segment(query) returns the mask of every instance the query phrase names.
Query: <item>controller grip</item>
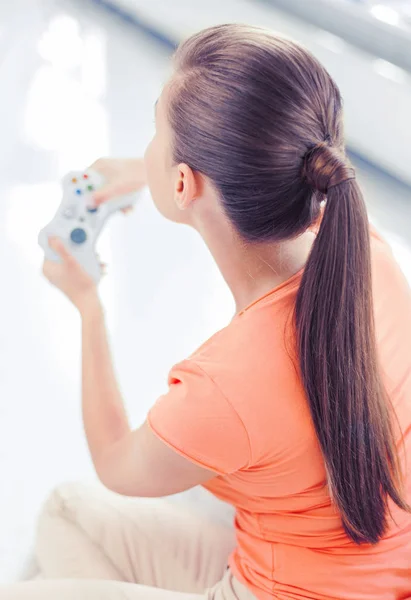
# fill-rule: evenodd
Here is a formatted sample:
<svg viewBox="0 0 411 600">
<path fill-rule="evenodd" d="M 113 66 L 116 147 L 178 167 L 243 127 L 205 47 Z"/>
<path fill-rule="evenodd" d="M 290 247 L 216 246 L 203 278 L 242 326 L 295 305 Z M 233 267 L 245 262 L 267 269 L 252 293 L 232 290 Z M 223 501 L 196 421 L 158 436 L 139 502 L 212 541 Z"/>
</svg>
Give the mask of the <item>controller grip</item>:
<svg viewBox="0 0 411 600">
<path fill-rule="evenodd" d="M 97 283 L 101 280 L 101 269 L 99 261 L 95 252 L 89 252 L 75 251 L 75 249 L 69 247 L 63 236 L 59 238 L 65 245 L 68 251 L 69 250 L 86 273 L 91 276 L 93 280 Z M 39 244 L 44 251 L 45 260 L 61 263 L 62 261 L 61 257 L 52 250 L 49 245 L 48 239 L 53 232 L 46 227 L 40 233 L 38 239 Z"/>
</svg>

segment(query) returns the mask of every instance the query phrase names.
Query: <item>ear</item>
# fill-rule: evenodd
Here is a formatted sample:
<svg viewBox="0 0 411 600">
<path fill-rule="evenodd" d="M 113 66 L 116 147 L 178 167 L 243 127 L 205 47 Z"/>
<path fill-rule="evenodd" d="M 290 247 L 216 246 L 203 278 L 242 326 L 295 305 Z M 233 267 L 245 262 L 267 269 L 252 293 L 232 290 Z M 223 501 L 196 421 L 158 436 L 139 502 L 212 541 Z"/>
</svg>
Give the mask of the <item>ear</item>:
<svg viewBox="0 0 411 600">
<path fill-rule="evenodd" d="M 197 177 L 193 170 L 185 163 L 177 164 L 177 174 L 175 183 L 174 198 L 177 207 L 181 210 L 187 209 L 199 193 Z"/>
</svg>

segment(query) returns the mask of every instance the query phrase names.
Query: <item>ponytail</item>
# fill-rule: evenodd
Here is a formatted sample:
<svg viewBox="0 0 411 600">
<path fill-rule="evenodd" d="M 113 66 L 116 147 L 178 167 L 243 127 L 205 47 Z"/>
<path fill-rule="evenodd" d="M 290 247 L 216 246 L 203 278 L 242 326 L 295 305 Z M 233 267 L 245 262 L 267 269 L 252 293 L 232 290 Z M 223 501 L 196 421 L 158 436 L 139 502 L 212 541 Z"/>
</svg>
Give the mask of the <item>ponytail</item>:
<svg viewBox="0 0 411 600">
<path fill-rule="evenodd" d="M 296 319 L 298 350 L 303 383 L 308 399 L 314 424 L 325 461 L 331 496 L 341 514 L 345 532 L 357 543 L 376 543 L 384 534 L 387 524 L 387 503 L 389 498 L 402 509 L 409 510 L 400 493 L 400 469 L 395 442 L 390 407 L 380 376 L 377 356 L 373 312 L 369 228 L 365 204 L 352 170 L 348 168 L 340 153 L 323 142 L 308 153 L 305 163 L 305 176 L 311 186 L 323 193 L 327 192 L 327 199 L 321 224 L 302 278 L 296 304 Z"/>
</svg>

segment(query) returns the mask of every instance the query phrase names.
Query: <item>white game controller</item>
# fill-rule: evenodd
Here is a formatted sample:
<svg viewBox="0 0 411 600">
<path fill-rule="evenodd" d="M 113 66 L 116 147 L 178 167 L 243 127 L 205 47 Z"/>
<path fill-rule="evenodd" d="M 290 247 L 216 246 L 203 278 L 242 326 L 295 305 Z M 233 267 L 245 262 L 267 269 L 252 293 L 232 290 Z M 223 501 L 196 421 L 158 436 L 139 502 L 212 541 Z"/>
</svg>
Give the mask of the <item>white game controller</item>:
<svg viewBox="0 0 411 600">
<path fill-rule="evenodd" d="M 71 172 L 63 178 L 63 198 L 55 216 L 51 222 L 40 232 L 38 240 L 45 253 L 47 259 L 59 262 L 61 258 L 49 247 L 48 238 L 54 236 L 60 238 L 70 252 L 93 279 L 98 282 L 101 276 L 101 268 L 95 250 L 95 244 L 107 218 L 114 212 L 131 206 L 136 202 L 137 194 L 131 194 L 113 199 L 104 203 L 98 207 L 93 207 L 91 203 L 91 196 L 93 192 L 104 185 L 104 177 L 97 172 L 90 170 L 83 172 Z"/>
</svg>

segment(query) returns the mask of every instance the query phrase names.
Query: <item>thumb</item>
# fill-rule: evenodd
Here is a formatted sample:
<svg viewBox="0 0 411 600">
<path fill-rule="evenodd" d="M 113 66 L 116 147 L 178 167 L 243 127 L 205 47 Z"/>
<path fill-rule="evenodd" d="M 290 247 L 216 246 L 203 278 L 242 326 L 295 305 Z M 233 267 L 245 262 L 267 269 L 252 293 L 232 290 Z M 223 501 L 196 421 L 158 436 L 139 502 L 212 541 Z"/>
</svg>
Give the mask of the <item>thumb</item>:
<svg viewBox="0 0 411 600">
<path fill-rule="evenodd" d="M 50 237 L 48 241 L 50 248 L 65 262 L 70 262 L 73 258 L 65 246 L 61 239 L 54 237 Z"/>
<path fill-rule="evenodd" d="M 132 187 L 129 182 L 117 182 L 119 181 L 107 184 L 100 189 L 95 191 L 93 195 L 93 202 L 95 206 L 98 206 L 105 202 L 117 197 L 130 193 L 132 191 Z"/>
</svg>

